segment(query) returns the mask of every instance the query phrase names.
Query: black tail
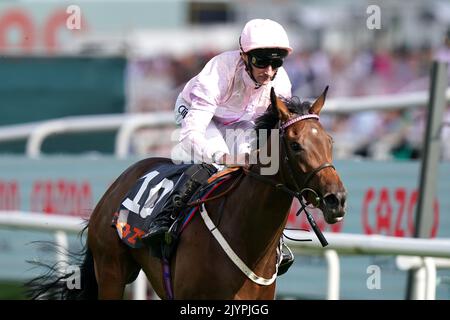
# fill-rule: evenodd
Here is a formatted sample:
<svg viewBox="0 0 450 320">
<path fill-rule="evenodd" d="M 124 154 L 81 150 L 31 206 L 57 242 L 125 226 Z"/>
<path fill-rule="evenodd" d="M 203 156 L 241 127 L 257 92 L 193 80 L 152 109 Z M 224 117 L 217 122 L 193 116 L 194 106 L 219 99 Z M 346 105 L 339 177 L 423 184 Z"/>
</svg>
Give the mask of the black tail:
<svg viewBox="0 0 450 320">
<path fill-rule="evenodd" d="M 95 276 L 93 255 L 86 245 L 79 253 L 64 252 L 69 257 L 70 265 L 64 265 L 59 262 L 52 265 L 40 262 L 31 261 L 30 263 L 38 267 L 42 267 L 46 269 L 45 273 L 25 283 L 27 297 L 31 299 L 62 300 L 96 300 L 98 295 L 98 288 Z M 65 250 L 52 243 L 52 247 L 60 251 Z M 80 235 L 89 227 L 86 225 Z"/>
</svg>

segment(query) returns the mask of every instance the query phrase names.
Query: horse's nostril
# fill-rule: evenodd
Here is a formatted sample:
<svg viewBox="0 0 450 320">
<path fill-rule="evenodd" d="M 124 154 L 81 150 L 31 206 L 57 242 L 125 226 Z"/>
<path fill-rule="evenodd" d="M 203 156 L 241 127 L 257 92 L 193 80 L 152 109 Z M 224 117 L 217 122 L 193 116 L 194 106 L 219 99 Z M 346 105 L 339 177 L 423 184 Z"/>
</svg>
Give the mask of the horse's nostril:
<svg viewBox="0 0 450 320">
<path fill-rule="evenodd" d="M 324 197 L 325 204 L 330 208 L 335 208 L 339 206 L 340 202 L 336 195 L 332 194 L 329 194 Z"/>
</svg>

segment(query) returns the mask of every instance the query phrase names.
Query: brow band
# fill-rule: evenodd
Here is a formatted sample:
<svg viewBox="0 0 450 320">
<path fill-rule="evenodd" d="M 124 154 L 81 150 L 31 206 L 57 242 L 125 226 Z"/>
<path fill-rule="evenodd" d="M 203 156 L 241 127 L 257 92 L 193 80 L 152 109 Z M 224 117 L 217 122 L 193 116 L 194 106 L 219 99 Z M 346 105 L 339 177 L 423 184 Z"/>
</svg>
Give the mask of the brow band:
<svg viewBox="0 0 450 320">
<path fill-rule="evenodd" d="M 284 123 L 281 127 L 282 130 L 284 130 L 291 125 L 297 122 L 302 120 L 309 119 L 313 118 L 319 120 L 320 118 L 318 115 L 314 114 L 309 114 L 305 115 L 299 116 L 288 121 Z"/>
</svg>

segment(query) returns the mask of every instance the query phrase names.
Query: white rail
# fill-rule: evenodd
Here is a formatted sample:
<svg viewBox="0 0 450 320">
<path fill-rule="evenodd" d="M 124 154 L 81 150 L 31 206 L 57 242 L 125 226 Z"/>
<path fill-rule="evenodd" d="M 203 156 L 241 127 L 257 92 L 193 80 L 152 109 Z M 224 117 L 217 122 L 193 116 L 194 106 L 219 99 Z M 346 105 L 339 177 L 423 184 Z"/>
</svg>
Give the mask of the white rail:
<svg viewBox="0 0 450 320">
<path fill-rule="evenodd" d="M 116 137 L 115 152 L 116 157 L 121 158 L 126 158 L 129 153 L 129 148 L 131 137 L 135 131 L 140 128 L 147 127 L 155 127 L 167 125 L 174 125 L 174 116 L 172 112 L 159 112 L 136 117 L 129 117 L 127 121 L 123 122 Z"/>
<path fill-rule="evenodd" d="M 424 106 L 428 103 L 429 97 L 429 91 L 419 91 L 417 92 L 380 96 L 369 96 L 350 98 L 339 98 L 327 100 L 326 105 L 322 112 L 327 113 L 350 113 L 371 110 L 376 111 L 414 108 Z M 450 86 L 446 91 L 446 101 L 450 103 Z"/>
<path fill-rule="evenodd" d="M 0 226 L 4 227 L 40 231 L 61 231 L 74 234 L 80 232 L 83 226 L 83 219 L 78 217 L 73 217 L 40 213 L 16 211 L 0 211 Z"/>
<path fill-rule="evenodd" d="M 295 242 L 291 240 L 286 240 L 287 244 L 292 247 L 293 251 L 299 254 L 304 254 L 317 253 L 324 254 L 328 268 L 328 282 L 327 299 L 332 300 L 339 299 L 339 292 L 340 266 L 338 257 L 338 253 L 350 255 L 393 255 L 397 256 L 397 267 L 402 270 L 414 270 L 413 289 L 413 294 L 412 298 L 416 300 L 434 300 L 436 289 L 436 268 L 450 268 L 450 239 L 436 239 L 402 238 L 377 235 L 343 234 L 323 233 L 329 243 L 325 250 L 313 236 L 313 241 L 309 242 Z M 292 238 L 302 239 L 311 237 L 310 233 L 295 231 L 287 231 L 288 236 Z"/>
<path fill-rule="evenodd" d="M 327 299 L 339 299 L 340 269 L 338 254 L 361 255 L 397 255 L 397 266 L 403 270 L 414 269 L 420 271 L 416 273 L 414 299 L 434 299 L 436 287 L 436 268 L 450 268 L 450 239 L 431 239 L 401 238 L 376 235 L 342 234 L 324 233 L 329 243 L 326 249 L 322 248 L 319 242 L 315 239 L 311 242 L 294 242 L 290 240 L 285 241 L 297 254 L 324 254 L 328 267 L 328 282 Z M 0 211 L 0 227 L 15 228 L 29 230 L 54 231 L 60 244 L 67 248 L 67 239 L 64 233 L 78 233 L 83 226 L 83 218 L 59 216 L 37 213 L 10 211 Z M 146 298 L 147 282 L 146 278 L 142 272 L 133 285 L 133 299 L 142 299 Z M 290 237 L 299 238 L 311 237 L 310 233 L 295 231 L 286 231 Z M 65 256 L 58 255 L 59 261 L 67 261 Z"/>
<path fill-rule="evenodd" d="M 58 215 L 52 215 L 41 213 L 14 211 L 0 211 L 0 228 L 9 228 L 26 230 L 55 232 L 55 243 L 65 250 L 59 250 L 56 254 L 56 261 L 60 263 L 61 272 L 63 273 L 65 267 L 69 261 L 66 253 L 68 248 L 68 242 L 67 233 L 74 234 L 78 234 L 82 229 L 84 225 L 84 220 L 79 217 L 70 217 Z M 141 300 L 146 299 L 147 281 L 144 273 L 141 271 L 138 276 L 138 280 L 133 283 L 132 292 L 132 296 L 133 300 Z"/>
<path fill-rule="evenodd" d="M 450 268 L 450 259 L 442 258 L 419 257 L 409 256 L 397 256 L 396 261 L 397 267 L 401 270 L 417 270 L 414 274 L 415 280 L 415 284 L 413 295 L 416 299 L 423 300 L 434 300 L 436 295 L 436 268 Z"/>
<path fill-rule="evenodd" d="M 95 132 L 118 130 L 115 149 L 116 156 L 123 158 L 128 154 L 130 148 L 131 136 L 137 129 L 144 127 L 154 127 L 174 125 L 174 115 L 170 112 L 156 112 L 158 113 L 136 114 L 109 114 L 86 116 L 79 116 L 67 117 L 58 119 L 26 124 L 4 126 L 0 128 L 0 142 L 5 141 L 11 141 L 23 139 L 27 139 L 26 150 L 26 156 L 33 158 L 38 158 L 41 154 L 41 148 L 45 139 L 52 135 L 68 133 Z"/>
<path fill-rule="evenodd" d="M 323 233 L 330 244 L 325 248 L 335 250 L 342 254 L 389 255 L 428 256 L 446 258 L 450 258 L 450 239 L 445 238 L 437 239 L 409 238 L 403 238 L 378 235 L 347 234 L 333 233 L 328 233 Z M 295 238 L 313 238 L 312 242 L 294 242 L 290 240 L 285 241 L 297 251 L 304 252 L 308 250 L 313 251 L 323 251 L 321 245 L 310 233 L 294 231 L 286 231 L 286 234 Z"/>
<path fill-rule="evenodd" d="M 174 125 L 174 116 L 172 112 L 155 112 L 157 113 L 133 114 L 108 114 L 88 116 L 77 116 L 26 124 L 4 126 L 0 128 L 0 142 L 23 139 L 27 139 L 26 152 L 28 157 L 36 158 L 41 155 L 41 148 L 43 141 L 51 135 L 66 133 L 89 132 L 118 130 L 115 145 L 115 155 L 120 158 L 124 158 L 129 154 L 131 137 L 136 130 L 143 127 L 154 127 Z M 381 96 L 371 96 L 352 98 L 340 98 L 328 100 L 324 113 L 345 113 L 372 110 L 391 110 L 396 109 L 413 108 L 426 105 L 428 103 L 429 95 L 428 91 L 421 91 L 412 93 Z M 446 101 L 450 102 L 450 87 L 446 92 Z"/>
</svg>

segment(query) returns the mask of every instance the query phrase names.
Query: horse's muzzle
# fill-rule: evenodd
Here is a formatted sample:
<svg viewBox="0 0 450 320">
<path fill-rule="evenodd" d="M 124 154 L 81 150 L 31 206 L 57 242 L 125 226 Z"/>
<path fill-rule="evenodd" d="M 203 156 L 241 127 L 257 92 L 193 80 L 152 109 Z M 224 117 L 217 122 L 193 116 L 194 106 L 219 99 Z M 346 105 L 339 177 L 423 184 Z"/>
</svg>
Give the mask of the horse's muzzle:
<svg viewBox="0 0 450 320">
<path fill-rule="evenodd" d="M 342 220 L 345 214 L 346 204 L 346 195 L 347 195 L 345 191 L 341 192 L 333 193 L 326 194 L 323 198 L 324 207 L 324 217 L 327 223 L 332 224 L 338 222 Z"/>
</svg>

